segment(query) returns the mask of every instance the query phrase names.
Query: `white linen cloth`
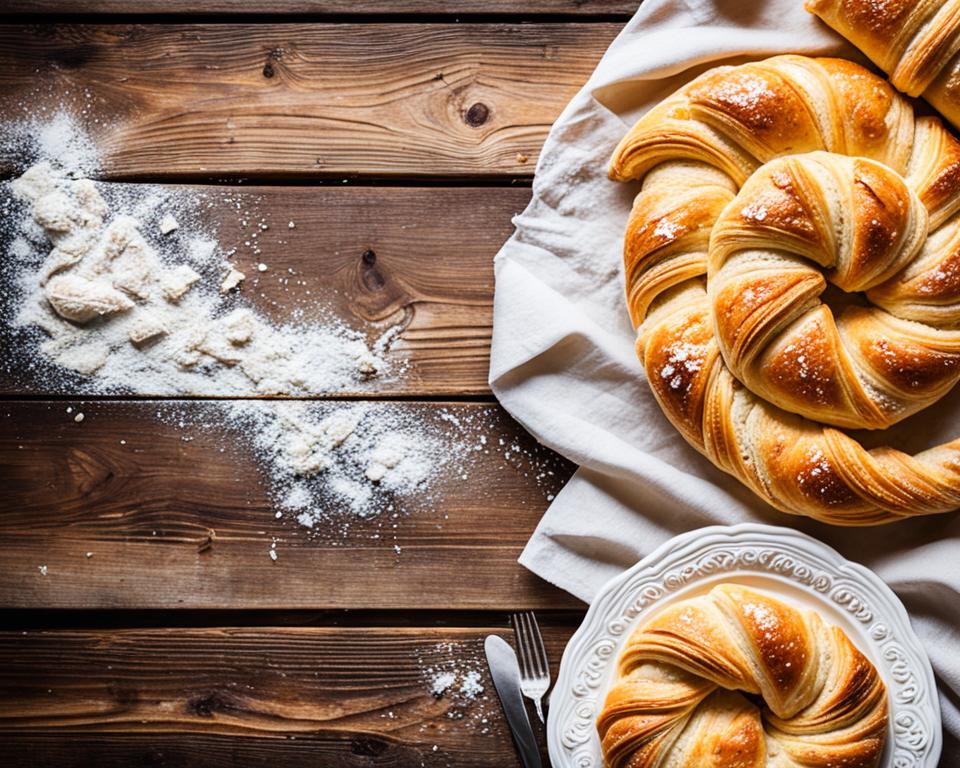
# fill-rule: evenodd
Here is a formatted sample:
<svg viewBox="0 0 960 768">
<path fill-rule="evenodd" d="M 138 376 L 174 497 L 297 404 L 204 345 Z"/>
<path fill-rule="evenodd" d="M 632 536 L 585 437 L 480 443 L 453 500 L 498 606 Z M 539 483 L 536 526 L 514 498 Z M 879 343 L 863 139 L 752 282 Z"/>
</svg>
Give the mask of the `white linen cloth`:
<svg viewBox="0 0 960 768">
<path fill-rule="evenodd" d="M 645 0 L 549 133 L 535 174 L 531 204 L 514 221 L 517 230 L 495 258 L 496 286 L 490 384 L 504 407 L 541 441 L 581 466 L 551 505 L 519 561 L 540 576 L 588 602 L 602 584 L 676 534 L 702 526 L 752 521 L 791 526 L 809 533 L 876 571 L 901 597 L 930 656 L 938 681 L 945 730 L 943 766 L 960 766 L 960 514 L 940 515 L 868 529 L 837 528 L 776 512 L 689 447 L 662 414 L 648 388 L 633 348 L 634 335 L 625 308 L 621 262 L 623 230 L 638 185 L 611 183 L 605 173 L 612 150 L 636 117 L 707 67 L 787 52 L 843 56 L 863 62 L 862 56 L 803 9 L 801 0 Z M 882 438 L 913 452 L 960 435 L 960 391 L 885 433 Z"/>
</svg>

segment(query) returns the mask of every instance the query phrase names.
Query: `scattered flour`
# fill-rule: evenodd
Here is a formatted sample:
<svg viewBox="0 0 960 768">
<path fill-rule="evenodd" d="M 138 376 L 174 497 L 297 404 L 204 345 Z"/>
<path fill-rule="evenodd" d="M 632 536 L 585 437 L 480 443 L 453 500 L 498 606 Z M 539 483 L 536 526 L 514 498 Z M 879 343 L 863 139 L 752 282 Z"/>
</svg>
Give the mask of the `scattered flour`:
<svg viewBox="0 0 960 768">
<path fill-rule="evenodd" d="M 429 681 L 429 690 L 435 697 L 440 697 L 456 684 L 457 677 L 455 672 L 445 671 L 443 672 L 435 672 Z"/>
<path fill-rule="evenodd" d="M 224 252 L 196 212 L 209 204 L 195 189 L 172 190 L 151 185 L 97 184 L 87 178 L 99 165 L 93 145 L 67 116 L 60 115 L 4 133 L 3 148 L 20 141 L 17 154 L 32 163 L 18 178 L 0 186 L 7 269 L 0 272 L 1 318 L 12 341 L 0 359 L 0 369 L 32 381 L 40 391 L 154 396 L 213 395 L 237 397 L 194 408 L 167 402 L 158 404 L 156 418 L 180 429 L 183 442 L 191 442 L 193 428 L 236 436 L 229 444 L 251 447 L 261 463 L 277 517 L 290 517 L 312 536 L 342 536 L 355 524 L 379 519 L 371 538 L 385 537 L 399 557 L 396 529 L 410 498 L 426 509 L 441 506 L 430 484 L 438 477 L 468 479 L 474 454 L 500 450 L 486 439 L 495 422 L 490 412 L 431 411 L 376 402 L 339 403 L 245 398 L 251 395 L 311 396 L 373 388 L 404 370 L 387 356 L 403 328 L 394 325 L 372 341 L 320 306 L 295 311 L 293 321 L 279 325 L 246 300 L 250 281 L 233 261 L 237 249 Z M 499 439 L 504 461 L 525 473 L 536 471 L 536 482 L 547 490 L 556 490 L 556 474 L 515 443 Z M 241 224 L 253 228 L 246 242 L 251 258 L 261 252 L 259 236 L 270 224 L 244 208 L 238 198 L 234 205 Z M 479 681 L 460 675 L 457 696 L 468 696 Z M 274 562 L 278 558 L 276 538 L 267 552 Z M 288 269 L 282 283 L 301 284 Z"/>
<path fill-rule="evenodd" d="M 431 696 L 446 703 L 448 708 L 446 714 L 448 719 L 460 721 L 464 726 L 483 734 L 490 733 L 491 716 L 497 717 L 498 705 L 487 692 L 485 682 L 486 664 L 480 643 L 472 641 L 459 642 L 441 642 L 415 653 L 425 687 Z"/>
<path fill-rule="evenodd" d="M 309 529 L 347 528 L 352 521 L 372 518 L 384 513 L 398 515 L 403 512 L 401 500 L 415 495 L 422 500 L 430 500 L 430 481 L 453 464 L 458 472 L 465 471 L 464 461 L 469 457 L 468 441 L 453 438 L 439 420 L 425 420 L 418 410 L 377 402 L 342 403 L 265 401 L 251 400 L 222 403 L 226 424 L 248 437 L 262 464 L 267 468 L 272 484 L 270 491 L 278 507 L 293 513 L 300 524 Z M 375 481 L 370 479 L 371 466 L 382 467 Z"/>
</svg>

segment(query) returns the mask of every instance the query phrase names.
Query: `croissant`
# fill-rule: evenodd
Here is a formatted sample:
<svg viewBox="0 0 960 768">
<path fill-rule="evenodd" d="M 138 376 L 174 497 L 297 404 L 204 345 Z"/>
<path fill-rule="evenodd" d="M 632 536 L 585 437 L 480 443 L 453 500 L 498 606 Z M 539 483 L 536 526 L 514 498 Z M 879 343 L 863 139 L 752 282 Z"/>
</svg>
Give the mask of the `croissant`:
<svg viewBox="0 0 960 768">
<path fill-rule="evenodd" d="M 675 603 L 638 628 L 627 641 L 597 726 L 606 765 L 611 768 L 757 766 L 844 766 L 848 768 L 870 768 L 879 764 L 887 729 L 886 689 L 875 668 L 854 646 L 840 628 L 825 624 L 814 611 L 800 611 L 775 598 L 732 584 L 720 584 L 707 594 Z"/>
<path fill-rule="evenodd" d="M 637 350 L 654 394 L 666 415 L 690 444 L 778 509 L 842 525 L 866 525 L 955 509 L 960 503 L 960 439 L 913 456 L 888 447 L 867 450 L 838 427 L 882 429 L 933 403 L 960 379 L 960 143 L 934 117 L 915 117 L 910 103 L 885 81 L 860 66 L 844 60 L 778 56 L 763 61 L 706 71 L 641 118 L 615 149 L 609 170 L 612 180 L 643 180 L 626 228 L 624 255 L 627 303 L 637 334 Z M 836 318 L 830 304 L 847 303 Z"/>
<path fill-rule="evenodd" d="M 856 46 L 887 74 L 894 87 L 911 96 L 922 96 L 956 127 L 960 127 L 960 2 L 954 0 L 918 0 L 891 2 L 877 2 L 873 0 L 807 0 L 804 6 Z"/>
</svg>

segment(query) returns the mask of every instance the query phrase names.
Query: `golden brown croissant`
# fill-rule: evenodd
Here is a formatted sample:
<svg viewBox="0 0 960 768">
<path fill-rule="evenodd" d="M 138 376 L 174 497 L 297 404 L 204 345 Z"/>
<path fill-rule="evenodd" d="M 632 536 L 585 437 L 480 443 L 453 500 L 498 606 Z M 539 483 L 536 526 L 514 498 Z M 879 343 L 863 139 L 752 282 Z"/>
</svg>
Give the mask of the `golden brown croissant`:
<svg viewBox="0 0 960 768">
<path fill-rule="evenodd" d="M 844 766 L 848 768 L 871 768 L 878 764 L 885 740 L 887 723 L 886 689 L 874 666 L 856 649 L 841 629 L 825 624 L 816 613 L 800 611 L 772 597 L 731 584 L 721 584 L 705 595 L 684 600 L 665 609 L 632 633 L 620 658 L 617 673 L 597 723 L 604 758 L 609 768 L 745 768 L 749 766 Z M 759 706 L 736 690 L 763 699 Z"/>
<path fill-rule="evenodd" d="M 804 6 L 856 46 L 890 77 L 891 83 L 902 92 L 915 97 L 922 96 L 955 126 L 960 128 L 960 0 L 896 0 L 884 2 L 873 0 L 807 0 Z"/>
<path fill-rule="evenodd" d="M 915 118 L 910 103 L 881 78 L 846 60 L 780 56 L 759 62 L 707 71 L 648 113 L 624 137 L 611 159 L 610 178 L 644 180 L 628 222 L 625 243 L 626 293 L 631 316 L 638 329 L 637 349 L 654 393 L 669 419 L 692 445 L 777 508 L 839 524 L 864 525 L 953 509 L 960 505 L 960 439 L 912 457 L 887 447 L 868 451 L 843 432 L 803 418 L 844 427 L 883 428 L 930 404 L 949 390 L 960 376 L 960 142 L 934 117 Z M 828 283 L 856 296 L 838 318 L 820 298 Z"/>
</svg>

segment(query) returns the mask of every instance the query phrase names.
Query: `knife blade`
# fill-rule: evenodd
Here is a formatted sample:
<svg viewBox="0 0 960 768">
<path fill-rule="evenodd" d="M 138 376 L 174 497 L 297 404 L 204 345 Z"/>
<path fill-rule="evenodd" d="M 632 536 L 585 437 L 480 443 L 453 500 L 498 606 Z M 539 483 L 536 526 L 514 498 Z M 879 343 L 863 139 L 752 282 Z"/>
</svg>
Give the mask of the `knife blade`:
<svg viewBox="0 0 960 768">
<path fill-rule="evenodd" d="M 523 764 L 525 768 L 542 768 L 539 750 L 527 713 L 520 688 L 520 673 L 518 661 L 514 650 L 507 642 L 497 635 L 488 635 L 485 640 L 484 648 L 492 679 Z"/>
</svg>

